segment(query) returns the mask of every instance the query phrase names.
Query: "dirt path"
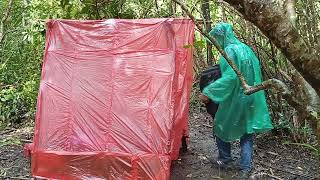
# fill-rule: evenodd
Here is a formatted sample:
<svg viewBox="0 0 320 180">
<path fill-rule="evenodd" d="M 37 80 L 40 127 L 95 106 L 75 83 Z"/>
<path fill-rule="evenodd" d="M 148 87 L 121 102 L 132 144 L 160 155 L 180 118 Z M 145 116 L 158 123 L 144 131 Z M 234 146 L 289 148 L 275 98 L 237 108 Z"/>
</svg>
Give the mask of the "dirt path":
<svg viewBox="0 0 320 180">
<path fill-rule="evenodd" d="M 0 133 L 0 155 L 1 153 L 0 160 L 0 179 L 30 179 L 30 162 L 25 157 L 23 154 L 23 144 L 25 143 L 21 142 L 26 139 L 31 139 L 32 132 L 32 128 L 23 128 L 18 130 L 12 129 L 10 131 L 10 129 Z M 4 178 L 6 177 L 11 177 L 9 178 Z M 15 177 L 17 178 L 12 178 Z"/>
<path fill-rule="evenodd" d="M 253 179 L 320 179 L 320 164 L 312 154 L 305 149 L 301 149 L 297 146 L 293 146 L 283 145 L 282 140 L 278 139 L 278 137 L 274 137 L 269 134 L 256 136 L 254 148 L 254 169 L 252 175 Z M 237 172 L 235 171 L 227 172 L 213 167 L 211 162 L 217 158 L 218 153 L 212 131 L 212 129 L 205 124 L 211 123 L 211 119 L 203 113 L 191 113 L 190 124 L 190 143 L 189 150 L 186 154 L 182 155 L 180 160 L 173 163 L 172 176 L 172 180 L 179 180 L 186 179 L 201 180 L 224 179 L 237 179 Z M 233 144 L 233 157 L 238 159 L 240 155 L 239 144 L 237 142 Z"/>
<path fill-rule="evenodd" d="M 310 152 L 295 146 L 282 145 L 282 141 L 269 135 L 264 135 L 256 137 L 254 161 L 254 168 L 253 176 L 257 179 L 320 179 L 320 164 Z M 182 180 L 186 179 L 199 180 L 226 179 L 236 179 L 236 171 L 227 172 L 213 167 L 211 161 L 217 158 L 217 151 L 212 133 L 212 128 L 207 125 L 211 122 L 210 118 L 203 113 L 191 113 L 190 117 L 190 143 L 188 152 L 182 155 L 178 161 L 173 162 L 171 180 Z M 13 179 L 3 177 L 18 177 L 26 179 L 30 179 L 30 166 L 29 162 L 23 155 L 21 139 L 30 139 L 31 135 L 32 129 L 28 128 L 23 128 L 6 133 L 4 132 L 0 133 L 0 179 Z M 239 151 L 238 144 L 235 142 L 233 153 L 235 157 L 239 157 Z"/>
</svg>

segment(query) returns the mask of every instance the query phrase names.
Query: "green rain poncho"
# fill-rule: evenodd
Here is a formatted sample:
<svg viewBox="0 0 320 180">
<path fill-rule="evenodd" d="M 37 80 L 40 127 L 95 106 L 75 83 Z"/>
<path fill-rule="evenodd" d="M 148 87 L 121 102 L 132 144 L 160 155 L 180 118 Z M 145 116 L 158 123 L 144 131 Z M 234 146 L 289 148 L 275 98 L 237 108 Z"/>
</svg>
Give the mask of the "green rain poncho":
<svg viewBox="0 0 320 180">
<path fill-rule="evenodd" d="M 245 95 L 239 79 L 234 71 L 224 58 L 221 56 L 219 61 L 222 75 L 222 77 L 209 85 L 203 90 L 203 94 L 219 104 L 219 106 L 214 123 L 215 123 L 214 130 L 216 136 L 227 142 L 236 140 L 246 133 L 250 134 L 253 133 L 265 132 L 273 128 L 268 111 L 264 91 L 260 91 L 251 95 Z M 231 25 L 226 23 L 219 23 L 216 27 L 211 30 L 209 34 L 214 37 L 227 54 L 235 63 L 247 81 L 251 86 L 261 83 L 261 72 L 259 62 L 253 51 L 246 45 L 238 40 L 233 33 Z"/>
</svg>

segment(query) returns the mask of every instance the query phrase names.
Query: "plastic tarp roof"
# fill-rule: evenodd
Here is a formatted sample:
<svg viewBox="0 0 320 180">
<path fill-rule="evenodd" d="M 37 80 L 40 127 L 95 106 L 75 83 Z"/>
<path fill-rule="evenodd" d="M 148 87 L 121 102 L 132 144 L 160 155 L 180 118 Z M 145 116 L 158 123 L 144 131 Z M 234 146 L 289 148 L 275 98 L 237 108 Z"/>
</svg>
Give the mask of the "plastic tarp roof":
<svg viewBox="0 0 320 180">
<path fill-rule="evenodd" d="M 182 136 L 188 136 L 188 108 L 190 92 L 192 85 L 192 49 L 184 47 L 193 43 L 194 35 L 194 23 L 188 19 L 158 19 L 118 20 L 111 19 L 94 21 L 50 20 L 47 24 L 46 44 L 37 107 L 35 131 L 33 143 L 26 146 L 26 152 L 31 152 L 32 164 L 32 175 L 36 177 L 59 179 L 170 179 L 170 162 L 178 157 Z"/>
</svg>

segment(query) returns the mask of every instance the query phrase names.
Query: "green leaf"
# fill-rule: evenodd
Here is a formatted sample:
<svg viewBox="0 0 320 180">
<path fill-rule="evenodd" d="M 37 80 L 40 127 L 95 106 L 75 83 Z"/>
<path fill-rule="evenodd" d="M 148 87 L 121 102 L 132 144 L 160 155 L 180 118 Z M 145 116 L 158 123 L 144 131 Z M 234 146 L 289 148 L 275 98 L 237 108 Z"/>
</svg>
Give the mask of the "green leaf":
<svg viewBox="0 0 320 180">
<path fill-rule="evenodd" d="M 314 111 L 310 114 L 313 116 L 317 119 L 318 119 L 318 113 L 315 111 Z"/>
<path fill-rule="evenodd" d="M 202 40 L 198 40 L 200 41 L 195 41 L 194 44 L 194 46 L 200 48 L 200 49 L 204 49 L 206 46 L 206 42 Z"/>
<path fill-rule="evenodd" d="M 184 45 L 183 48 L 188 49 L 188 48 L 192 48 L 192 45 L 190 44 L 186 44 L 188 45 Z"/>
<path fill-rule="evenodd" d="M 12 95 L 5 95 L 4 97 L 5 101 L 10 100 L 12 97 Z"/>
</svg>

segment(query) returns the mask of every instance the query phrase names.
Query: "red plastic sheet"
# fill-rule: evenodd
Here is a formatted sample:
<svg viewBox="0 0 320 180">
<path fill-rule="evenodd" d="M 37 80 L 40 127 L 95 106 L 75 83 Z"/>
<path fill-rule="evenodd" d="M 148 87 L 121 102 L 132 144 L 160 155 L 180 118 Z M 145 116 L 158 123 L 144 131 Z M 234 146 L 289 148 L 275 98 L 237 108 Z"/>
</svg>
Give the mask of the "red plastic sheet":
<svg viewBox="0 0 320 180">
<path fill-rule="evenodd" d="M 33 144 L 26 146 L 26 151 L 30 150 L 32 159 L 32 175 L 36 177 L 63 179 L 170 179 L 170 162 L 178 157 L 182 136 L 188 136 L 188 111 L 189 97 L 192 84 L 192 49 L 183 47 L 193 43 L 194 33 L 194 25 L 190 19 L 142 19 L 140 20 L 111 20 L 89 21 L 53 20 L 47 23 L 46 46 L 39 93 L 37 107 L 35 131 Z"/>
</svg>

